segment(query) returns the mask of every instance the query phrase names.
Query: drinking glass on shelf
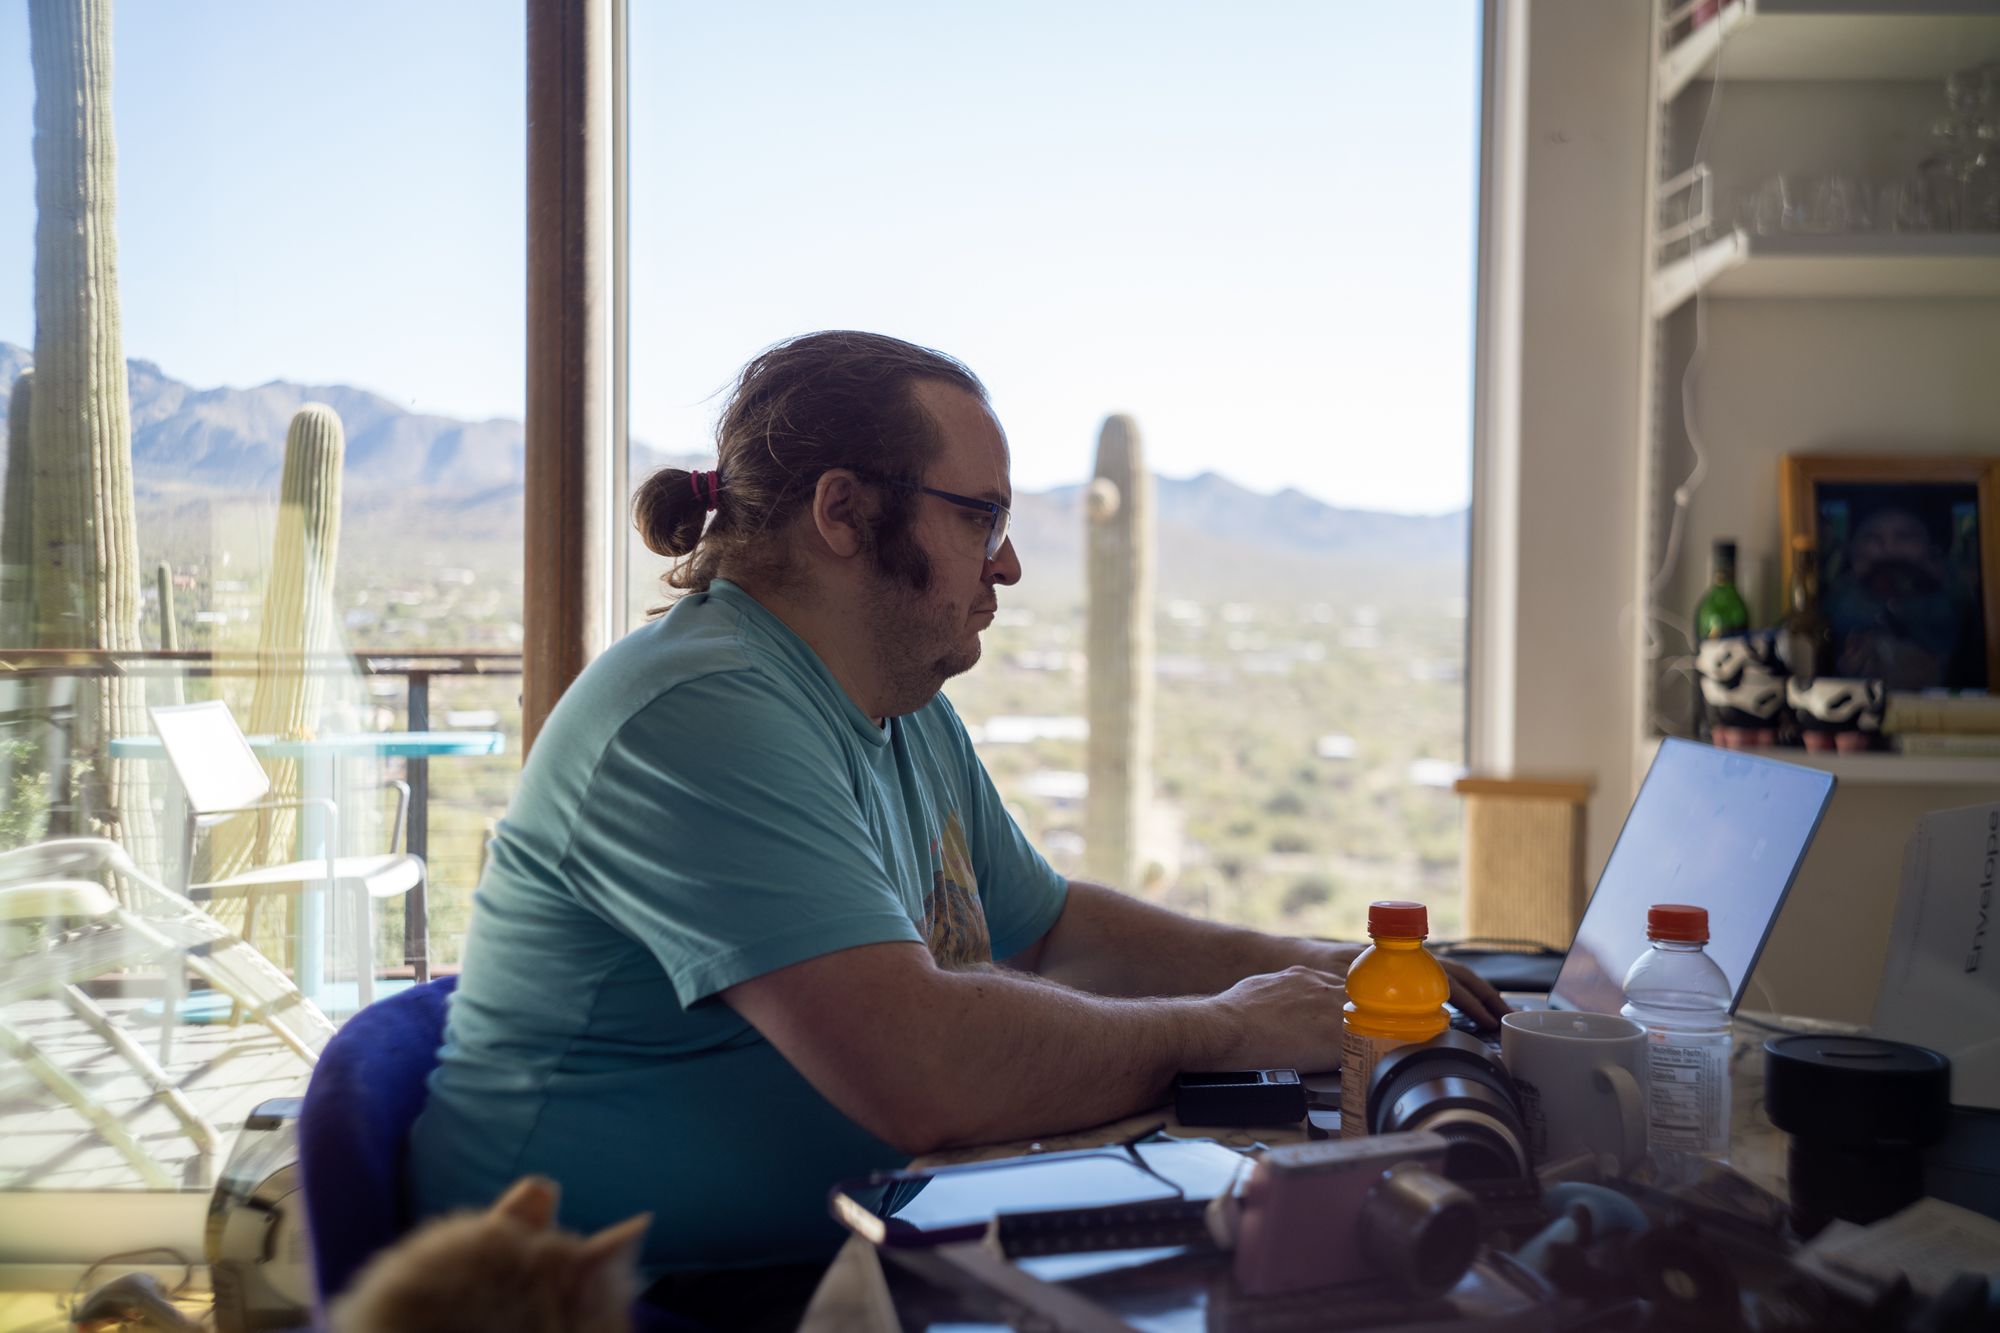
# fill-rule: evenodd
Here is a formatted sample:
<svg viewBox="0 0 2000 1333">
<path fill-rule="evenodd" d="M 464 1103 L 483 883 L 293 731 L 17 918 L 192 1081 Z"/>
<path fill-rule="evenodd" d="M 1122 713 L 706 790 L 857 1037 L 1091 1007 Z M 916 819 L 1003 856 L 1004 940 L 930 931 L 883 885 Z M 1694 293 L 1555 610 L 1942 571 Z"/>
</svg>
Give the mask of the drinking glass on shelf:
<svg viewBox="0 0 2000 1333">
<path fill-rule="evenodd" d="M 1877 201 L 1874 190 L 1859 177 L 1837 173 L 1818 174 L 1781 174 L 1765 179 L 1740 209 L 1745 227 L 1758 234 L 1842 234 L 1868 230 L 1873 228 Z"/>
<path fill-rule="evenodd" d="M 2000 230 L 2000 170 L 1996 170 L 1993 151 L 1983 155 L 1959 183 L 1960 228 L 1969 231 L 1989 232 Z"/>
<path fill-rule="evenodd" d="M 1779 174 L 1765 179 L 1748 201 L 1745 220 L 1751 231 L 1762 235 L 1807 233 L 1826 230 L 1828 200 L 1822 196 L 1821 178 L 1792 174 Z"/>
<path fill-rule="evenodd" d="M 1977 122 L 1990 119 L 2000 106 L 2000 61 L 1990 61 L 1953 72 L 1945 79 L 1945 97 L 1947 108 L 1955 118 Z"/>
<path fill-rule="evenodd" d="M 2000 60 L 1986 62 L 1981 68 L 1982 78 L 1973 115 L 1980 137 L 1988 143 L 2000 141 Z"/>
<path fill-rule="evenodd" d="M 1932 191 L 1925 181 L 1912 175 L 1884 183 L 1879 193 L 1876 215 L 1881 230 L 1897 233 L 1927 233 L 1937 230 L 1937 222 L 1932 205 Z"/>
<path fill-rule="evenodd" d="M 1872 230 L 1872 201 L 1870 193 L 1856 177 L 1840 174 L 1830 174 L 1815 179 L 1809 211 L 1811 230 L 1820 234 L 1848 234 Z"/>
<path fill-rule="evenodd" d="M 1773 176 L 1764 179 L 1744 202 L 1741 210 L 1743 223 L 1747 230 L 1759 235 L 1774 235 L 1786 230 L 1784 223 L 1786 184 L 1783 176 Z"/>
<path fill-rule="evenodd" d="M 1925 159 L 1918 164 L 1917 177 L 1924 191 L 1933 222 L 1933 229 L 1939 231 L 1959 231 L 1965 227 L 1964 209 L 1965 185 L 1962 165 L 1949 154 L 1939 154 Z"/>
<path fill-rule="evenodd" d="M 1950 198 L 1948 230 L 2000 230 L 2000 61 L 1991 61 L 1948 74 L 1944 88 L 1947 113 L 1934 124 L 1933 133 L 1939 152 L 1924 164 L 1929 173 L 1942 179 L 1933 187 Z"/>
<path fill-rule="evenodd" d="M 1781 175 L 1781 193 L 1784 205 L 1781 218 L 1782 230 L 1796 234 L 1826 234 L 1834 230 L 1831 209 L 1832 197 L 1824 177 L 1812 174 Z"/>
<path fill-rule="evenodd" d="M 1937 147 L 1936 156 L 1953 174 L 1963 174 L 1981 152 L 1980 123 L 1969 116 L 1954 112 L 1941 117 L 1933 123 L 1932 137 Z"/>
</svg>

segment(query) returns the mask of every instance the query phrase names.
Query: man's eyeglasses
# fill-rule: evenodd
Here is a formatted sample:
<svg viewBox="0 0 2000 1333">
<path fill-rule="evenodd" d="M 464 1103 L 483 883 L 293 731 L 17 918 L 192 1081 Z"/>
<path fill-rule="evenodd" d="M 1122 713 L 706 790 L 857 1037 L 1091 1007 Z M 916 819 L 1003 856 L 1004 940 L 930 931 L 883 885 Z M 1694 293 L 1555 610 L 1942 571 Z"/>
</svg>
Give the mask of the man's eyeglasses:
<svg viewBox="0 0 2000 1333">
<path fill-rule="evenodd" d="M 984 512 L 989 515 L 990 525 L 985 544 L 985 560 L 990 562 L 996 559 L 1007 538 L 1011 516 L 1009 508 L 998 503 L 966 496 L 912 482 L 880 477 L 871 479 L 885 485 L 917 491 L 946 501 L 960 507 Z"/>
</svg>

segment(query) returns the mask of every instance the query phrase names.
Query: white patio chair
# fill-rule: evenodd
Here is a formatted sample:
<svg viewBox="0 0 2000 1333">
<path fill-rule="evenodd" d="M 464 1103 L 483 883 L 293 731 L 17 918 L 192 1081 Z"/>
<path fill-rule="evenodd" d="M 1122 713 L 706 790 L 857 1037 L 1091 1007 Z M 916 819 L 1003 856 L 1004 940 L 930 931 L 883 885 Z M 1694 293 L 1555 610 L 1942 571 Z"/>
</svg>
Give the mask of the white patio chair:
<svg viewBox="0 0 2000 1333">
<path fill-rule="evenodd" d="M 203 910 L 137 869 L 118 844 L 99 838 L 54 839 L 0 854 L 0 1007 L 43 995 L 57 1000 L 111 1049 L 177 1119 L 206 1170 L 218 1145 L 216 1130 L 191 1104 L 165 1070 L 186 973 L 192 972 L 231 1000 L 240 1014 L 264 1025 L 310 1067 L 335 1028 L 275 966 Z M 0 1021 L 0 1050 L 9 1054 L 61 1101 L 77 1112 L 155 1189 L 180 1186 L 93 1092 L 14 1025 Z M 147 1055 L 82 986 L 113 971 L 160 967 L 165 983 L 159 1062 Z"/>
<path fill-rule="evenodd" d="M 265 894 L 327 885 L 335 898 L 351 894 L 360 912 L 354 955 L 360 1005 L 374 1001 L 374 901 L 403 895 L 426 884 L 426 867 L 420 856 L 397 852 L 408 815 L 409 789 L 405 782 L 386 783 L 398 791 L 398 804 L 387 854 L 359 856 L 339 854 L 339 806 L 330 796 L 270 799 L 271 780 L 224 702 L 210 701 L 152 708 L 148 711 L 188 802 L 182 869 L 183 892 L 197 904 L 217 897 L 244 896 L 248 902 L 244 936 L 250 936 L 255 907 Z M 322 812 L 321 846 L 315 855 L 259 866 L 210 881 L 193 883 L 196 842 L 202 833 L 232 815 L 287 809 Z M 428 959 L 427 924 L 419 923 L 425 933 L 419 959 Z M 428 966 L 420 960 L 418 981 L 428 980 Z"/>
<path fill-rule="evenodd" d="M 170 1077 L 79 985 L 117 966 L 153 961 L 159 951 L 150 940 L 95 929 L 116 913 L 116 901 L 104 886 L 88 880 L 54 880 L 0 888 L 0 927 L 19 941 L 23 924 L 36 923 L 48 934 L 39 948 L 0 950 L 6 966 L 3 987 L 10 1001 L 42 993 L 60 1001 L 138 1075 L 154 1097 L 167 1105 L 205 1163 L 216 1151 L 217 1132 L 176 1087 Z M 130 1163 L 150 1189 L 176 1189 L 180 1184 L 90 1090 L 13 1024 L 0 1020 L 0 1051 L 4 1051 L 88 1123 Z M 107 952 L 102 944 L 115 937 L 117 947 Z"/>
<path fill-rule="evenodd" d="M 39 959 L 16 960 L 0 976 L 0 1005 L 45 990 L 50 974 L 63 970 L 84 980 L 158 959 L 170 960 L 159 1060 L 169 1062 L 178 1001 L 186 973 L 196 975 L 233 1003 L 238 1019 L 260 1022 L 311 1067 L 335 1026 L 270 960 L 197 905 L 140 870 L 117 843 L 93 836 L 49 840 L 0 854 L 0 888 L 30 890 L 49 882 L 67 885 L 84 880 L 113 888 L 113 910 L 98 920 L 99 929 L 74 936 L 69 951 L 52 950 Z M 25 893 L 17 927 L 32 919 Z"/>
</svg>

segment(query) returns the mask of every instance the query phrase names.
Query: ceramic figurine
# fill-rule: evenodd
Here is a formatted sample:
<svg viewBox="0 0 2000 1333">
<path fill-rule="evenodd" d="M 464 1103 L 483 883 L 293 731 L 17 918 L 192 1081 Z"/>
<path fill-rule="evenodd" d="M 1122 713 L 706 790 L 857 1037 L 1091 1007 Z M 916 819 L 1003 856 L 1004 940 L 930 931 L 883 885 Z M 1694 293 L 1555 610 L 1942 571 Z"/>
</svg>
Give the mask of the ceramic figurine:
<svg viewBox="0 0 2000 1333">
<path fill-rule="evenodd" d="M 1788 682 L 1787 700 L 1799 723 L 1805 747 L 1812 751 L 1856 752 L 1871 748 L 1880 730 L 1886 699 L 1885 683 L 1878 679 L 1820 677 L 1805 685 L 1794 679 Z"/>
<path fill-rule="evenodd" d="M 1727 749 L 1775 745 L 1786 696 L 1785 670 L 1777 654 L 1774 635 L 1769 630 L 1714 638 L 1701 642 L 1696 659 L 1702 697 L 1709 714 L 1714 743 Z"/>
</svg>

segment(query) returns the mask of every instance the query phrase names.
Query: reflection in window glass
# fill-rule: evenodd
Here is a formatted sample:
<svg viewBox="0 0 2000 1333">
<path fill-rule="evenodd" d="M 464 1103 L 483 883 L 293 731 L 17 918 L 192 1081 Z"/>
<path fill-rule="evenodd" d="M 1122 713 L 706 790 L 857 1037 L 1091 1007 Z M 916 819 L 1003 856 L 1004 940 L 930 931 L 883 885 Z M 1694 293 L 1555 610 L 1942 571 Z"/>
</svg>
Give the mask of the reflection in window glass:
<svg viewBox="0 0 2000 1333">
<path fill-rule="evenodd" d="M 207 1189 L 250 1105 L 298 1091 L 312 1051 L 365 999 L 457 959 L 486 827 L 503 812 L 517 750 L 521 575 L 524 22 L 520 7 L 469 0 L 306 8 L 227 0 L 189 8 L 86 0 L 0 0 L 0 613 L 0 1189 Z M 224 708 L 159 716 L 151 710 L 205 703 Z"/>
<path fill-rule="evenodd" d="M 632 16 L 633 479 L 662 462 L 713 467 L 712 418 L 732 373 L 760 347 L 815 327 L 864 327 L 945 349 L 980 373 L 1011 439 L 1022 584 L 1005 591 L 979 667 L 946 687 L 1004 795 L 1039 848 L 1067 873 L 1087 866 L 1088 716 L 1084 488 L 1105 418 L 1130 415 L 1156 477 L 1154 762 L 1126 887 L 1182 909 L 1270 928 L 1354 937 L 1373 897 L 1423 898 L 1441 935 L 1459 925 L 1459 812 L 1449 784 L 1461 769 L 1480 6 L 1299 2 L 1232 8 L 1175 4 L 635 6 Z M 663 601 L 657 558 L 633 560 L 632 622 Z"/>
</svg>

